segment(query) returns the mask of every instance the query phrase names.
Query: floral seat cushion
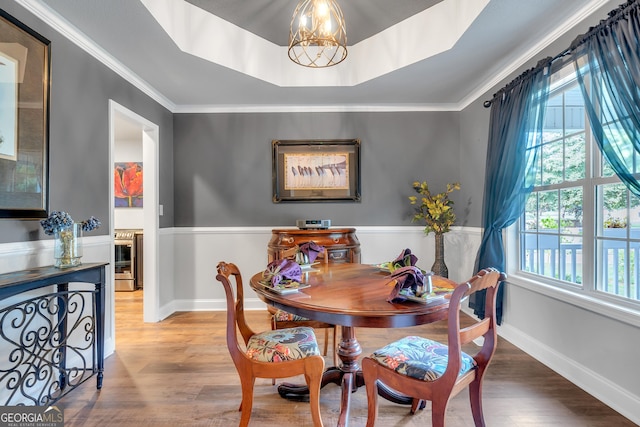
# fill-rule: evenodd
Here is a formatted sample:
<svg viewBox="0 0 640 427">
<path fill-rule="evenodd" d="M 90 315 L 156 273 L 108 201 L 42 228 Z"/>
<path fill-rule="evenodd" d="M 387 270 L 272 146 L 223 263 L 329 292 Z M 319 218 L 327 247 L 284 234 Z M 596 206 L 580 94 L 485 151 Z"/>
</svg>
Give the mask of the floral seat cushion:
<svg viewBox="0 0 640 427">
<path fill-rule="evenodd" d="M 416 336 L 409 336 L 390 344 L 374 352 L 370 357 L 382 365 L 391 369 L 400 374 L 426 381 L 434 381 L 441 377 L 445 372 L 448 362 L 448 347 L 436 341 Z M 459 376 L 476 367 L 475 359 L 463 352 L 462 357 L 462 363 Z"/>
<path fill-rule="evenodd" d="M 247 345 L 247 356 L 251 359 L 266 362 L 279 362 L 291 360 L 297 360 L 311 356 L 320 355 L 320 353 L 313 329 L 308 327 L 300 327 L 298 328 L 291 328 L 269 331 L 257 334 L 251 337 Z"/>
<path fill-rule="evenodd" d="M 273 315 L 273 317 L 276 322 L 291 321 L 308 321 L 309 319 L 302 316 L 301 316 L 284 311 L 285 310 L 278 309 Z"/>
</svg>

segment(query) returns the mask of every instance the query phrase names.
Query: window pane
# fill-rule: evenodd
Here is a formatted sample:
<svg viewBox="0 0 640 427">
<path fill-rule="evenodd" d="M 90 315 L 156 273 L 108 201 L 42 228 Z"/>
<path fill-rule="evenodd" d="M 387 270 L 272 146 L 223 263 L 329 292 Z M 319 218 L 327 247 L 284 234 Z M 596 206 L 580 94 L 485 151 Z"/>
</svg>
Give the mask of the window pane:
<svg viewBox="0 0 640 427">
<path fill-rule="evenodd" d="M 582 237 L 576 237 L 562 236 L 562 241 L 560 247 L 560 270 L 559 279 L 562 280 L 572 282 L 578 284 L 582 284 L 583 270 L 583 252 Z"/>
<path fill-rule="evenodd" d="M 640 279 L 640 268 L 638 264 L 640 253 L 640 201 L 628 191 L 622 183 L 597 186 L 596 192 L 602 207 L 600 218 L 602 229 L 596 236 L 597 251 L 600 259 L 598 263 L 599 272 L 597 289 L 610 294 L 634 300 L 640 300 L 640 293 L 638 286 Z"/>
<path fill-rule="evenodd" d="M 602 196 L 603 215 L 602 216 L 603 223 L 602 223 L 604 230 L 619 229 L 626 229 L 627 225 L 627 195 L 628 191 L 624 185 L 620 183 L 621 184 L 609 184 L 599 186 L 599 192 Z M 626 237 L 626 230 L 621 237 Z M 621 233 L 616 233 L 617 235 Z"/>
<path fill-rule="evenodd" d="M 565 145 L 565 180 L 570 181 L 580 180 L 585 178 L 586 153 L 585 150 L 585 133 L 581 133 L 567 138 Z"/>
<path fill-rule="evenodd" d="M 611 143 L 615 148 L 619 160 L 623 162 L 626 168 L 632 173 L 638 173 L 640 170 L 640 161 L 633 147 L 633 144 L 626 143 L 630 137 L 628 133 L 629 129 L 633 129 L 634 125 L 630 120 L 622 121 L 615 117 L 608 117 L 603 127 L 605 140 Z M 614 172 L 608 161 L 602 156 L 602 176 L 613 176 Z M 632 134 L 631 138 L 638 141 L 638 134 Z"/>
<path fill-rule="evenodd" d="M 601 167 L 602 173 L 601 171 L 601 176 L 606 177 L 614 176 L 615 174 L 613 169 L 610 165 L 608 161 L 603 157 L 605 156 L 601 156 Z"/>
<path fill-rule="evenodd" d="M 549 234 L 523 233 L 521 240 L 523 242 L 521 251 L 523 255 L 521 261 L 521 269 L 527 271 L 549 277 L 558 278 L 560 269 L 559 268 L 560 248 L 558 234 Z"/>
<path fill-rule="evenodd" d="M 640 269 L 638 265 L 640 252 L 640 241 L 636 240 L 625 241 L 627 240 L 599 239 L 598 244 L 599 248 L 598 252 L 601 253 L 601 260 L 599 264 L 601 269 L 600 278 L 597 289 L 604 292 L 625 298 L 635 300 L 640 300 L 640 293 L 638 286 L 640 275 Z"/>
<path fill-rule="evenodd" d="M 577 84 L 564 92 L 564 100 L 565 104 L 564 111 L 564 123 L 565 135 L 566 135 L 578 132 L 583 132 L 585 129 L 585 111 L 584 102 L 581 90 Z"/>
<path fill-rule="evenodd" d="M 536 174 L 534 182 L 534 186 L 540 186 L 542 183 L 542 166 L 541 168 L 542 161 L 542 157 L 540 154 L 537 159 L 537 163 Z"/>
<path fill-rule="evenodd" d="M 529 196 L 526 203 L 525 207 L 524 220 L 524 229 L 529 230 L 536 230 L 538 227 L 537 210 L 538 212 L 537 197 L 537 192 L 532 192 Z"/>
<path fill-rule="evenodd" d="M 520 238 L 521 246 L 521 258 L 520 269 L 527 272 L 538 273 L 539 270 L 538 265 L 539 260 L 538 257 L 538 251 L 537 234 L 533 233 L 523 233 Z"/>
<path fill-rule="evenodd" d="M 542 147 L 542 184 L 545 185 L 561 183 L 563 180 L 563 157 L 562 150 L 563 148 L 561 140 L 544 144 Z"/>
<path fill-rule="evenodd" d="M 605 127 L 604 131 L 606 139 L 617 148 L 616 150 L 619 160 L 623 162 L 628 170 L 633 171 L 634 167 L 634 152 L 633 145 L 625 143 L 624 141 L 628 140 L 628 136 L 626 132 L 618 130 L 617 126 L 621 126 L 621 124 L 617 122 L 610 124 L 610 127 Z"/>
<path fill-rule="evenodd" d="M 634 239 L 640 239 L 640 198 L 639 198 L 631 193 L 629 193 L 629 208 L 628 223 L 630 227 L 630 237 Z"/>
<path fill-rule="evenodd" d="M 563 94 L 561 93 L 554 96 L 550 96 L 547 103 L 547 108 L 545 112 L 544 125 L 543 142 L 547 142 L 557 140 L 562 137 L 564 127 L 563 122 Z"/>
<path fill-rule="evenodd" d="M 539 192 L 539 198 L 538 202 L 539 206 L 539 220 L 538 229 L 542 232 L 556 232 L 557 234 L 559 221 L 558 200 L 558 191 L 554 190 L 550 191 L 543 191 Z"/>
<path fill-rule="evenodd" d="M 616 295 L 625 296 L 627 287 L 627 274 L 626 264 L 627 254 L 627 242 L 620 240 L 602 239 L 598 241 L 599 251 L 603 256 L 600 263 L 602 272 L 598 288 L 604 292 Z"/>
<path fill-rule="evenodd" d="M 640 198 L 629 192 L 629 214 L 628 219 L 630 236 L 629 273 L 629 294 L 628 298 L 640 300 Z"/>
<path fill-rule="evenodd" d="M 560 223 L 561 229 L 561 233 L 566 234 L 573 234 L 578 235 L 582 234 L 583 198 L 583 192 L 582 187 L 574 187 L 560 190 L 560 208 L 561 218 Z"/>
</svg>

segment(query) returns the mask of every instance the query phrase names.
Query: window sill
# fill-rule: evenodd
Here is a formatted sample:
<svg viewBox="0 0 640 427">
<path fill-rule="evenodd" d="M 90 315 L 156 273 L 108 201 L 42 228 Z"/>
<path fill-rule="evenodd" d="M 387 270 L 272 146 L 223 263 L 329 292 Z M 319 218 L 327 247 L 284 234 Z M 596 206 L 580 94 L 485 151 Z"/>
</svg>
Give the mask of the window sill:
<svg viewBox="0 0 640 427">
<path fill-rule="evenodd" d="M 634 308 L 621 306 L 618 304 L 586 294 L 578 293 L 567 288 L 563 288 L 540 281 L 537 276 L 513 273 L 508 276 L 507 282 L 511 285 L 519 287 L 575 306 L 612 319 L 640 328 L 640 311 Z"/>
</svg>

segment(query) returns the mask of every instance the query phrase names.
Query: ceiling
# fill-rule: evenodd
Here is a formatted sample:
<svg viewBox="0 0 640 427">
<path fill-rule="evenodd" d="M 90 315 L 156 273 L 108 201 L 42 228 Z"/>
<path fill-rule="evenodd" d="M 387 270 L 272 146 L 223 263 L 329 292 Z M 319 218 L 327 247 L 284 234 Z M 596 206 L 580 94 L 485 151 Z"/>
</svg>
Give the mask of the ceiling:
<svg viewBox="0 0 640 427">
<path fill-rule="evenodd" d="M 602 0 L 338 0 L 345 15 L 349 54 L 343 63 L 326 70 L 313 70 L 290 63 L 286 54 L 290 22 L 297 0 L 16 0 L 91 52 L 173 112 L 244 111 L 419 109 L 430 110 L 460 110 L 505 78 L 563 33 L 609 1 Z M 151 9 L 159 5 L 169 9 L 165 19 L 172 31 L 180 30 L 185 38 L 177 44 L 163 28 Z M 440 15 L 427 15 L 450 5 L 455 12 L 444 21 Z M 203 18 L 198 21 L 184 19 L 182 10 L 193 11 Z M 468 10 L 476 8 L 479 13 L 463 22 Z M 252 50 L 252 42 L 265 49 Z M 428 16 L 440 18 L 429 21 Z"/>
</svg>

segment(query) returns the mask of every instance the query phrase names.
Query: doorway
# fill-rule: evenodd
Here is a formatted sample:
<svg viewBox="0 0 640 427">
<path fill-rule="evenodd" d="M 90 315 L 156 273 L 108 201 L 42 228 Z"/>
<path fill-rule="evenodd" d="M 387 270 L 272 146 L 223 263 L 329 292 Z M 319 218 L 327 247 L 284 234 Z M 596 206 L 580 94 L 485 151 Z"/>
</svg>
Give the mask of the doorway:
<svg viewBox="0 0 640 427">
<path fill-rule="evenodd" d="M 142 207 L 136 208 L 137 220 L 143 234 L 143 268 L 144 284 L 142 310 L 141 317 L 144 322 L 159 322 L 159 310 L 158 237 L 159 229 L 158 202 L 159 174 L 158 170 L 159 148 L 159 127 L 153 123 L 114 101 L 110 99 L 109 104 L 110 138 L 110 155 L 109 166 L 110 176 L 114 176 L 114 165 L 116 161 L 116 141 L 120 138 L 135 140 L 140 143 L 144 182 L 143 189 Z M 110 201 L 110 232 L 112 239 L 115 234 L 115 208 L 114 179 L 111 178 L 109 195 Z M 114 286 L 112 283 L 110 299 L 112 303 L 111 318 L 115 319 L 115 297 Z M 114 276 L 114 247 L 111 257 L 112 278 Z M 115 335 L 115 320 L 111 324 Z"/>
</svg>

